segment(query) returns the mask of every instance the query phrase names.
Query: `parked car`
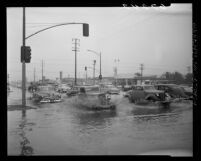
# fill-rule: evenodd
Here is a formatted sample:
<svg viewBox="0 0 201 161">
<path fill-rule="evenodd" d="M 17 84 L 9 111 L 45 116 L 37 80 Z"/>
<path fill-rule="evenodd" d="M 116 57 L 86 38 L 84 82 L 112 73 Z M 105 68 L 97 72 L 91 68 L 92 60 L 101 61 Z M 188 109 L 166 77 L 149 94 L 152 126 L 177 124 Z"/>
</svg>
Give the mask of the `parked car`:
<svg viewBox="0 0 201 161">
<path fill-rule="evenodd" d="M 69 90 L 66 92 L 66 95 L 70 97 L 70 96 L 74 96 L 78 94 L 79 92 L 79 87 L 75 86 L 76 87 L 73 87 Z"/>
<path fill-rule="evenodd" d="M 192 100 L 193 98 L 193 91 L 192 87 L 187 86 L 183 85 L 180 85 L 180 86 L 183 90 L 183 91 L 188 97 L 188 99 Z"/>
<path fill-rule="evenodd" d="M 157 84 L 156 86 L 155 84 L 155 88 L 158 90 L 161 90 L 166 92 L 167 93 L 173 98 L 188 98 L 188 97 L 185 93 L 183 88 L 175 84 Z"/>
<path fill-rule="evenodd" d="M 129 97 L 132 91 L 132 89 L 127 91 L 122 95 L 125 97 Z"/>
<path fill-rule="evenodd" d="M 132 89 L 132 86 L 128 85 L 126 85 L 123 87 L 123 91 L 128 91 Z"/>
<path fill-rule="evenodd" d="M 53 87 L 49 86 L 45 86 L 45 85 L 43 86 L 38 86 L 38 90 L 33 92 L 32 100 L 36 102 L 45 103 L 50 103 L 61 102 L 61 95 L 58 94 L 54 92 Z"/>
<path fill-rule="evenodd" d="M 101 85 L 101 91 L 107 92 L 109 94 L 119 94 L 120 93 L 120 89 L 116 88 L 115 86 L 111 84 L 106 84 L 108 85 Z"/>
<path fill-rule="evenodd" d="M 65 93 L 72 88 L 70 87 L 69 86 L 65 84 L 62 84 L 58 86 L 56 90 L 57 92 L 61 93 Z"/>
<path fill-rule="evenodd" d="M 128 97 L 129 101 L 134 103 L 143 102 L 143 101 L 146 102 L 155 102 L 157 101 L 163 103 L 169 102 L 168 98 L 168 94 L 167 96 L 164 91 L 155 89 L 156 88 L 152 85 L 135 85 L 132 90 L 128 92 Z"/>
</svg>

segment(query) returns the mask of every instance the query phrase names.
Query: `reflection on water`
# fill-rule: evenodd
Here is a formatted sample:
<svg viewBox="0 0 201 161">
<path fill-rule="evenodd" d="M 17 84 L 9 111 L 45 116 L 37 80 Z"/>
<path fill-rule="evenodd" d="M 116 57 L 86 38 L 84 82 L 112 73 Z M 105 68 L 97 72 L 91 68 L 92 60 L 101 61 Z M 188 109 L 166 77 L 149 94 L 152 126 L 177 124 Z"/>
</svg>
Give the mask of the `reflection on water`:
<svg viewBox="0 0 201 161">
<path fill-rule="evenodd" d="M 136 108 L 132 110 L 132 114 L 135 115 L 157 115 L 161 114 L 170 113 L 172 110 L 169 108 L 154 108 L 152 109 L 143 107 L 141 108 Z"/>
<path fill-rule="evenodd" d="M 175 122 L 180 119 L 181 115 L 184 111 L 188 111 L 192 109 L 192 104 L 182 104 L 177 103 L 179 104 L 174 104 L 169 107 L 161 107 L 155 106 L 156 107 L 147 106 L 137 106 L 130 111 L 130 114 L 134 115 L 135 121 L 141 122 L 146 121 L 151 121 L 156 120 L 160 123 L 165 122 L 172 123 L 170 122 Z"/>
<path fill-rule="evenodd" d="M 109 126 L 110 126 L 111 122 L 111 119 L 117 116 L 117 114 L 115 110 L 96 111 L 93 111 L 89 112 L 88 110 L 88 112 L 84 110 L 83 112 L 75 113 L 75 116 L 77 120 L 76 120 L 79 125 L 82 126 L 90 128 L 90 127 L 93 128 L 103 128 Z"/>
<path fill-rule="evenodd" d="M 22 119 L 19 125 L 20 132 L 19 134 L 21 139 L 20 144 L 21 153 L 20 155 L 24 156 L 24 155 L 28 156 L 26 155 L 32 155 L 34 152 L 33 148 L 30 146 L 30 142 L 26 136 L 26 129 L 27 121 L 26 114 L 26 110 L 22 110 Z"/>
</svg>

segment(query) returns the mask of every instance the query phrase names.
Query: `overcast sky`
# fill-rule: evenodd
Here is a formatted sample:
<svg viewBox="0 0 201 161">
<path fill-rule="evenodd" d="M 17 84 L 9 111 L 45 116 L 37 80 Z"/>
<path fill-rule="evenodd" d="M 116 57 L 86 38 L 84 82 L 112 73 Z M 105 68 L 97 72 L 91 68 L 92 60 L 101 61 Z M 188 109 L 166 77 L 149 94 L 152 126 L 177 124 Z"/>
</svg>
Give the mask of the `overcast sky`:
<svg viewBox="0 0 201 161">
<path fill-rule="evenodd" d="M 33 80 L 34 67 L 36 70 L 36 80 L 41 79 L 41 61 L 44 60 L 44 74 L 47 78 L 54 79 L 59 76 L 59 71 L 63 71 L 63 77 L 74 77 L 74 60 L 75 54 L 72 50 L 73 46 L 72 39 L 76 38 L 80 39 L 80 45 L 77 59 L 78 63 L 77 72 L 77 77 L 83 77 L 85 73 L 84 66 L 92 67 L 94 58 L 97 62 L 96 67 L 99 71 L 99 57 L 91 52 L 87 52 L 87 49 L 102 53 L 102 76 L 114 76 L 115 59 L 119 59 L 118 68 L 118 73 L 126 73 L 134 75 L 134 73 L 139 72 L 139 67 L 142 62 L 144 65 L 144 75 L 160 75 L 166 71 L 172 72 L 177 71 L 186 74 L 187 70 L 187 66 L 192 66 L 192 4 L 173 4 L 169 7 L 155 7 L 150 8 L 132 7 L 128 8 L 122 7 L 82 7 L 44 8 L 40 7 L 32 8 L 26 8 L 26 36 L 46 27 L 56 24 L 70 22 L 85 23 L 89 23 L 89 37 L 83 37 L 82 32 L 82 25 L 68 25 L 50 29 L 40 33 L 26 40 L 26 45 L 31 47 L 32 56 L 31 63 L 26 64 L 26 71 L 28 80 Z M 7 10 L 7 66 L 9 75 L 11 80 L 21 80 L 21 76 L 22 66 L 20 60 L 20 48 L 22 44 L 22 8 L 10 7 Z M 92 76 L 93 72 L 90 68 L 87 76 Z M 96 76 L 99 74 L 97 70 Z"/>
</svg>

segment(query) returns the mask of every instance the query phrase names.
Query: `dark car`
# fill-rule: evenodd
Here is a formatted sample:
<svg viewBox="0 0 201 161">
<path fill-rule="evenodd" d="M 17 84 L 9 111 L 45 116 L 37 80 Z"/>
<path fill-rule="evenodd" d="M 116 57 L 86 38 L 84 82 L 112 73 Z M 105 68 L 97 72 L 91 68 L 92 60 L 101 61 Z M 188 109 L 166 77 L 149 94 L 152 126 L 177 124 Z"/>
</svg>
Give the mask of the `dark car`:
<svg viewBox="0 0 201 161">
<path fill-rule="evenodd" d="M 156 101 L 166 101 L 166 96 L 164 91 L 155 89 L 156 88 L 152 85 L 137 85 L 132 87 L 134 88 L 130 91 L 129 90 L 129 95 L 128 97 L 130 102 L 134 102 L 135 103 L 139 101 L 145 101 L 143 100 L 155 102 Z"/>
<path fill-rule="evenodd" d="M 167 93 L 173 98 L 188 98 L 188 97 L 185 93 L 183 88 L 175 84 L 158 84 L 156 85 L 155 86 L 155 87 L 157 90 L 161 90 Z"/>
<path fill-rule="evenodd" d="M 126 86 L 123 86 L 123 91 L 127 92 L 128 91 L 132 89 L 132 86 L 128 85 L 124 85 Z"/>
<path fill-rule="evenodd" d="M 36 102 L 45 103 L 51 102 L 49 103 L 60 102 L 61 100 L 61 95 L 60 95 L 55 92 L 54 91 L 52 86 L 45 85 L 43 86 L 38 86 L 38 90 L 33 92 L 33 95 L 32 100 Z"/>
<path fill-rule="evenodd" d="M 79 89 L 78 87 L 74 87 L 72 88 L 66 92 L 66 95 L 70 97 L 70 96 L 74 96 L 78 94 L 80 90 Z"/>
<path fill-rule="evenodd" d="M 192 100 L 193 98 L 193 91 L 192 87 L 187 86 L 183 85 L 180 85 L 180 86 L 183 90 L 183 91 L 188 97 L 188 99 Z"/>
</svg>

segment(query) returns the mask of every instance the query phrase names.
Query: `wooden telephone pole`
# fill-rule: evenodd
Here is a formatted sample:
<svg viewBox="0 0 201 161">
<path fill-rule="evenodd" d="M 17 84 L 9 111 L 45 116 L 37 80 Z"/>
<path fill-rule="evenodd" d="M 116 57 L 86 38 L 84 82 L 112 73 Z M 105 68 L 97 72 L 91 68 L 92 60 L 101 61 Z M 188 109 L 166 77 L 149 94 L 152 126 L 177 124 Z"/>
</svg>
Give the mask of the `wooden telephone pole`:
<svg viewBox="0 0 201 161">
<path fill-rule="evenodd" d="M 75 38 L 71 40 L 76 42 L 72 44 L 76 45 L 75 46 L 72 51 L 75 51 L 75 80 L 74 84 L 77 85 L 77 50 L 79 53 L 78 47 L 76 47 L 80 45 L 79 42 L 80 40 L 76 38 Z"/>
</svg>

